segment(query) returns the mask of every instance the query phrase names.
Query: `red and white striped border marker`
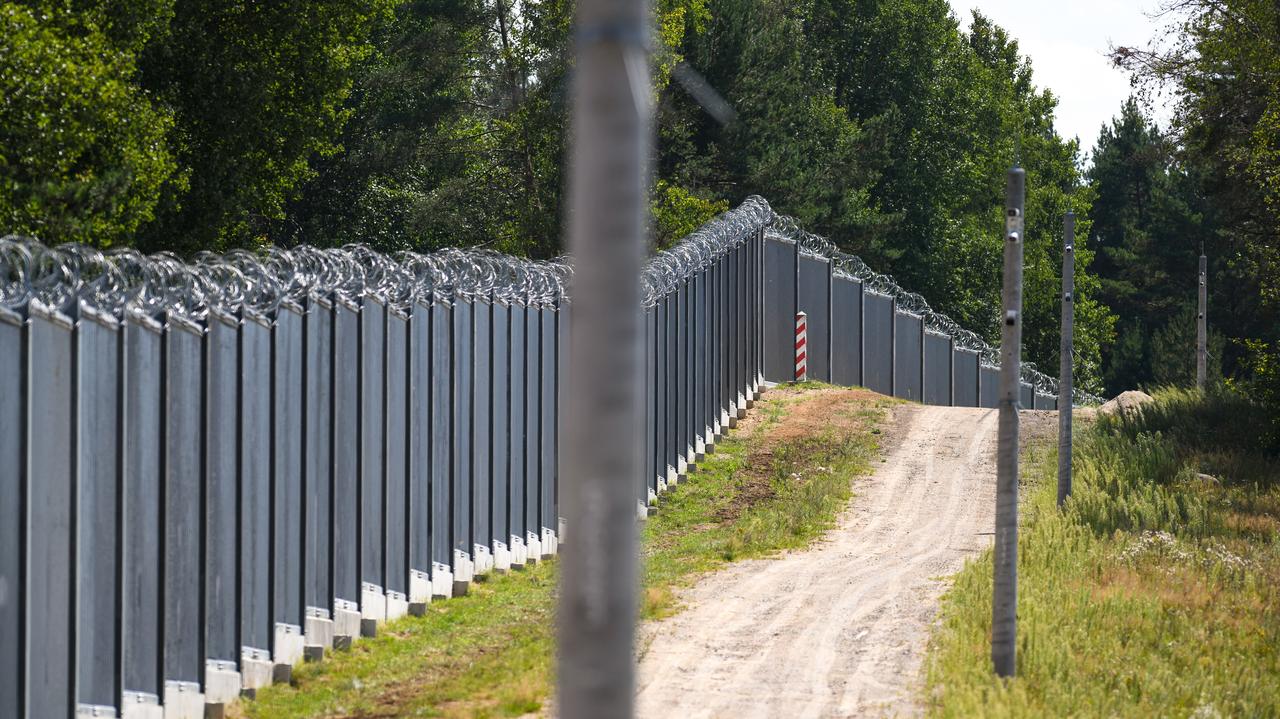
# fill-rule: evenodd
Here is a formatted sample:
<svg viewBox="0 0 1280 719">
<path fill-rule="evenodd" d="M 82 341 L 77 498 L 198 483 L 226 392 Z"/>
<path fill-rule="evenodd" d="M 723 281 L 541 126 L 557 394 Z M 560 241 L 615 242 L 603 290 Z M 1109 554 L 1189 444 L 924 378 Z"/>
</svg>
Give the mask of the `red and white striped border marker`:
<svg viewBox="0 0 1280 719">
<path fill-rule="evenodd" d="M 803 312 L 797 312 L 795 320 L 795 382 L 803 382 L 807 380 L 807 315 Z"/>
</svg>

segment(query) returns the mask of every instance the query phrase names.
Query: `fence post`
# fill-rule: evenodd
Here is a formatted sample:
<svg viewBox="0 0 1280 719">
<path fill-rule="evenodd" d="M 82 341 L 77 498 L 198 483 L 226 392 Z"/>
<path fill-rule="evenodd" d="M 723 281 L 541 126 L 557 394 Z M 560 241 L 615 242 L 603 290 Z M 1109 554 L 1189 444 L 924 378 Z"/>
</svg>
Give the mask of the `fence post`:
<svg viewBox="0 0 1280 719">
<path fill-rule="evenodd" d="M 637 577 L 636 535 L 633 482 L 642 465 L 635 437 L 640 436 L 640 275 L 646 230 L 649 149 L 652 113 L 646 39 L 649 20 L 647 2 L 583 0 L 578 4 L 575 33 L 577 62 L 572 117 L 574 145 L 569 175 L 569 248 L 577 261 L 573 282 L 574 310 L 568 359 L 576 374 L 567 394 L 563 506 L 575 540 L 566 546 L 560 584 L 558 698 L 560 716 L 566 719 L 630 717 L 634 695 L 633 638 Z"/>
<path fill-rule="evenodd" d="M 1025 188 L 1025 171 L 1015 166 L 1008 174 L 1007 182 L 1003 285 L 1003 301 L 997 467 L 996 518 L 994 552 L 992 659 L 996 674 L 1003 677 L 1014 676 L 1016 663 L 1016 609 L 1018 457 L 1019 431 L 1021 316 L 1023 249 L 1023 207 Z"/>
<path fill-rule="evenodd" d="M 1058 502 L 1060 507 L 1071 494 L 1072 484 L 1073 357 L 1074 251 L 1074 236 L 1075 214 L 1069 211 L 1064 218 L 1061 313 L 1061 332 L 1059 394 L 1057 404 L 1059 420 Z"/>
<path fill-rule="evenodd" d="M 1197 388 L 1203 390 L 1206 383 L 1207 370 L 1207 259 L 1203 252 L 1199 258 L 1198 307 L 1197 322 L 1196 373 Z"/>
<path fill-rule="evenodd" d="M 803 382 L 807 380 L 807 313 L 798 311 L 795 316 L 795 382 Z"/>
</svg>

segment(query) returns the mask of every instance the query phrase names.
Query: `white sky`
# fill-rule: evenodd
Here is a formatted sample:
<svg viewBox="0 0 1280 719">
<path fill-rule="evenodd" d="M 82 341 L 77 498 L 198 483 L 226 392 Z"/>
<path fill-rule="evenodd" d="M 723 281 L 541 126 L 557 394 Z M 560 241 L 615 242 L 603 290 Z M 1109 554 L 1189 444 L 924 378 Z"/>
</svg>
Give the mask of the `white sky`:
<svg viewBox="0 0 1280 719">
<path fill-rule="evenodd" d="M 1103 124 L 1110 122 L 1131 92 L 1127 73 L 1113 67 L 1104 55 L 1111 45 L 1147 46 L 1158 26 L 1145 14 L 1157 9 L 1159 0 L 1068 0 L 1062 3 L 1043 0 L 949 0 L 964 28 L 968 27 L 972 9 L 976 8 L 1016 39 L 1021 53 L 1031 58 L 1035 82 L 1038 87 L 1051 89 L 1059 99 L 1056 128 L 1065 137 L 1079 136 L 1083 152 L 1090 153 Z M 1159 111 L 1156 118 L 1163 127 L 1167 122 L 1167 112 Z"/>
</svg>

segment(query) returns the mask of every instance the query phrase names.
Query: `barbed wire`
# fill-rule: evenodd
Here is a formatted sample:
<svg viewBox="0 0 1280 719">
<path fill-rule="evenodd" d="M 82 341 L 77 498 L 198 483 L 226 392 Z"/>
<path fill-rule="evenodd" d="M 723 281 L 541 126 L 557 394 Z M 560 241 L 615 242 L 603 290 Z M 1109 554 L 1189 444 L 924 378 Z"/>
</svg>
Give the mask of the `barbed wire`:
<svg viewBox="0 0 1280 719">
<path fill-rule="evenodd" d="M 188 263 L 167 252 L 147 255 L 131 249 L 104 252 L 87 246 L 70 244 L 50 247 L 28 237 L 7 236 L 0 239 L 0 305 L 13 310 L 33 300 L 67 314 L 79 303 L 94 311 L 121 319 L 129 312 L 155 317 L 168 312 L 188 319 L 203 320 L 210 312 L 271 318 L 284 306 L 297 308 L 309 299 L 338 300 L 353 304 L 372 299 L 398 312 L 408 312 L 415 303 L 486 300 L 553 308 L 566 299 L 571 270 L 567 258 L 545 261 L 527 260 L 487 250 L 446 249 L 430 254 L 403 252 L 391 257 L 360 244 L 328 249 L 305 246 L 292 249 L 268 248 L 260 251 L 234 250 L 224 254 L 200 252 Z"/>
<path fill-rule="evenodd" d="M 0 306 L 15 309 L 34 299 L 54 310 L 69 312 L 78 301 L 94 311 L 121 319 L 129 313 L 157 318 L 166 314 L 201 322 L 211 313 L 272 319 L 283 307 L 298 309 L 309 300 L 338 301 L 353 305 L 372 299 L 403 315 L 419 304 L 485 301 L 552 309 L 569 300 L 572 259 L 530 260 L 487 250 L 447 248 L 429 254 L 407 251 L 388 256 L 360 243 L 327 249 L 307 246 L 197 254 L 191 263 L 166 252 L 146 255 L 131 249 L 104 251 L 73 243 L 50 248 L 29 237 L 0 237 Z M 867 290 L 893 298 L 900 309 L 922 317 L 927 329 L 951 338 L 957 347 L 976 352 L 984 365 L 999 365 L 999 350 L 929 306 L 923 297 L 900 287 L 891 276 L 874 271 L 856 256 L 840 251 L 830 240 L 801 229 L 794 218 L 776 215 L 764 197 L 750 196 L 739 206 L 715 217 L 669 249 L 655 253 L 642 272 L 642 299 L 647 308 L 759 233 L 797 243 L 800 252 L 830 260 L 835 274 L 860 281 Z M 1057 395 L 1057 381 L 1024 362 L 1022 378 L 1043 393 Z M 1101 399 L 1077 390 L 1076 402 L 1095 403 Z"/>
</svg>

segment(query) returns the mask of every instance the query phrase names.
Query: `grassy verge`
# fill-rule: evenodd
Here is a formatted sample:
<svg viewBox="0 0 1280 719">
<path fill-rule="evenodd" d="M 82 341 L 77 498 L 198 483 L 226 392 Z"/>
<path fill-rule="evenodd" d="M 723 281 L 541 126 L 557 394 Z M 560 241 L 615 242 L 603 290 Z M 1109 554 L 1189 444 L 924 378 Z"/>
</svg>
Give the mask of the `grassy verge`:
<svg viewBox="0 0 1280 719">
<path fill-rule="evenodd" d="M 1018 677 L 1010 682 L 993 678 L 988 661 L 991 602 L 991 554 L 967 565 L 946 597 L 927 663 L 927 704 L 936 716 L 1094 716 L 1171 717 L 1280 716 L 1280 465 L 1273 448 L 1263 445 L 1259 408 L 1238 397 L 1165 390 L 1140 415 L 1116 418 L 1102 417 L 1078 442 L 1075 454 L 1075 492 L 1063 513 L 1055 508 L 1056 451 L 1033 449 L 1025 472 L 1024 527 L 1020 544 Z"/>
<path fill-rule="evenodd" d="M 689 482 L 660 497 L 658 513 L 642 528 L 645 596 L 641 611 L 643 619 L 661 618 L 678 610 L 676 591 L 704 573 L 736 559 L 766 555 L 784 549 L 802 547 L 828 529 L 851 496 L 851 479 L 866 473 L 876 452 L 885 409 L 892 401 L 866 391 L 830 389 L 810 382 L 800 389 L 777 388 L 744 428 L 726 439 L 701 463 Z"/>
<path fill-rule="evenodd" d="M 813 384 L 772 390 L 737 430 L 732 431 L 682 484 L 659 499 L 659 510 L 642 528 L 645 594 L 640 613 L 650 619 L 678 612 L 677 589 L 732 560 L 803 546 L 831 525 L 851 495 L 850 481 L 867 470 L 877 450 L 880 424 L 891 401 L 861 390 L 841 390 Z M 538 712 L 552 691 L 555 562 L 474 584 L 469 596 L 430 605 L 427 617 L 402 619 L 384 626 L 377 639 L 360 642 L 350 651 L 332 654 L 322 663 L 300 667 L 291 686 L 270 687 L 234 711 L 255 719 L 302 717 L 506 717 Z"/>
</svg>

